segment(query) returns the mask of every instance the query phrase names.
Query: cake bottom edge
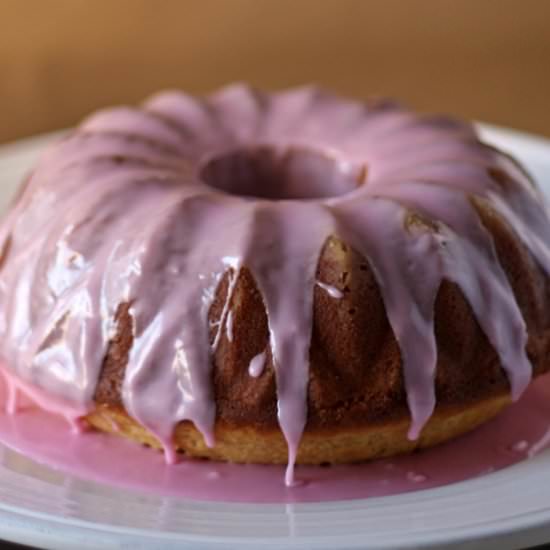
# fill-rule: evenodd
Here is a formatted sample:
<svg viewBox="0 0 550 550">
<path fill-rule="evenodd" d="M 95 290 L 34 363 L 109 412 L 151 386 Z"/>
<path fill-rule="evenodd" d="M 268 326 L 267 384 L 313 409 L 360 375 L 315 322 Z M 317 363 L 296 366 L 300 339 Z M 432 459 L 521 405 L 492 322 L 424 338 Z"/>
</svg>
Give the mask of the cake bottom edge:
<svg viewBox="0 0 550 550">
<path fill-rule="evenodd" d="M 408 439 L 409 419 L 384 424 L 318 432 L 305 431 L 300 444 L 296 463 L 306 465 L 354 463 L 399 455 L 434 446 L 462 435 L 489 421 L 512 402 L 508 394 L 488 398 L 460 409 L 436 411 L 425 426 L 419 438 L 413 441 Z M 234 426 L 217 422 L 215 429 L 215 446 L 209 449 L 201 434 L 191 422 L 181 422 L 176 427 L 172 438 L 174 447 L 182 455 L 193 458 L 202 458 L 225 462 L 267 464 L 286 464 L 288 457 L 287 443 L 279 430 L 260 430 L 254 427 Z M 102 404 L 86 416 L 85 420 L 90 427 L 126 438 L 155 449 L 163 449 L 162 445 L 154 435 L 127 414 L 123 409 Z"/>
</svg>

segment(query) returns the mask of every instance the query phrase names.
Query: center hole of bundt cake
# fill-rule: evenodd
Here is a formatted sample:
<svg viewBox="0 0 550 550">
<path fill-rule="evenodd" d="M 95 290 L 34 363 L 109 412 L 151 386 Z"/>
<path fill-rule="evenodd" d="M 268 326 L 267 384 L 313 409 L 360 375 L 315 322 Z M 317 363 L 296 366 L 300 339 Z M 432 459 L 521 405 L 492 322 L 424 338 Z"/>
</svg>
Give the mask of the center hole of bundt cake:
<svg viewBox="0 0 550 550">
<path fill-rule="evenodd" d="M 355 189 L 362 184 L 365 177 L 365 168 L 355 168 L 349 164 L 312 149 L 293 147 L 282 150 L 267 146 L 252 148 L 246 148 L 230 151 L 209 160 L 202 168 L 200 174 L 203 181 L 210 186 L 233 195 L 274 200 L 294 200 L 319 199 L 343 195 Z"/>
</svg>

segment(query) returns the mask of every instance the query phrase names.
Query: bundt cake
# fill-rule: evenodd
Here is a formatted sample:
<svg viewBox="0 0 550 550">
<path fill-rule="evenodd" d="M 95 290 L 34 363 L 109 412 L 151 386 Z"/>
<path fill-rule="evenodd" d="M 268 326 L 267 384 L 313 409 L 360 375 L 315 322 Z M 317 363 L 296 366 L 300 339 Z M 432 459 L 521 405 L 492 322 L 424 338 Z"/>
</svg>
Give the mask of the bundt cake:
<svg viewBox="0 0 550 550">
<path fill-rule="evenodd" d="M 411 451 L 450 439 L 488 420 L 522 393 L 532 378 L 550 368 L 550 227 L 547 203 L 524 170 L 513 158 L 480 141 L 472 125 L 448 117 L 421 115 L 388 101 L 353 102 L 311 87 L 269 94 L 235 84 L 200 100 L 175 90 L 155 95 L 140 108 L 113 108 L 96 113 L 44 154 L 0 225 L 0 349 L 12 387 L 35 388 L 49 407 L 94 427 L 163 449 L 170 461 L 177 453 L 226 461 L 288 464 L 286 483 L 293 483 L 293 465 L 352 462 Z"/>
</svg>

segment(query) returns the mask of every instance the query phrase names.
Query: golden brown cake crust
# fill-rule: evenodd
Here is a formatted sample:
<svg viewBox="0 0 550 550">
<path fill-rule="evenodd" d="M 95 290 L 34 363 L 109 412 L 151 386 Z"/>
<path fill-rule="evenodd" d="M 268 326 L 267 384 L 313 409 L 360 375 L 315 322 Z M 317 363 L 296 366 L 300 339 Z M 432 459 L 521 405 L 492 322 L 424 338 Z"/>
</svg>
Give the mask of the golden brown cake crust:
<svg viewBox="0 0 550 550">
<path fill-rule="evenodd" d="M 404 420 L 365 427 L 308 432 L 301 440 L 297 460 L 297 464 L 352 463 L 407 453 L 439 444 L 472 430 L 497 415 L 509 402 L 507 395 L 491 398 L 460 410 L 439 412 L 432 416 L 418 439 L 413 441 L 407 438 L 408 421 Z M 280 430 L 260 430 L 253 426 L 234 426 L 218 423 L 216 427 L 216 446 L 212 449 L 207 447 L 202 436 L 190 422 L 181 422 L 174 433 L 174 446 L 181 452 L 190 457 L 245 463 L 286 464 L 288 457 L 287 444 Z M 161 445 L 154 436 L 126 414 L 122 409 L 102 405 L 87 417 L 89 424 L 103 431 L 129 438 L 139 443 L 161 449 Z"/>
<path fill-rule="evenodd" d="M 437 409 L 419 442 L 410 442 L 404 437 L 409 420 L 399 349 L 388 322 L 379 289 L 368 262 L 342 242 L 332 237 L 325 245 L 318 267 L 317 279 L 342 290 L 343 299 L 333 299 L 320 287 L 315 287 L 313 332 L 311 345 L 308 403 L 308 421 L 298 462 L 342 462 L 388 455 L 434 444 L 469 430 L 493 416 L 506 404 L 509 385 L 498 359 L 460 290 L 455 284 L 444 280 L 435 303 L 435 328 L 438 351 L 436 382 Z M 242 462 L 286 462 L 286 444 L 278 427 L 275 376 L 271 357 L 268 350 L 265 371 L 256 379 L 248 374 L 250 359 L 268 348 L 267 318 L 261 296 L 249 271 L 245 269 L 241 272 L 231 303 L 233 315 L 233 339 L 228 341 L 225 328 L 213 360 L 212 379 L 215 387 L 217 444 L 215 450 L 208 450 L 190 423 L 180 423 L 174 436 L 176 445 L 189 454 Z M 478 199 L 474 199 L 480 218 L 493 237 L 499 260 L 508 277 L 526 322 L 529 336 L 527 350 L 536 375 L 549 370 L 550 334 L 550 296 L 547 278 L 503 220 Z M 132 341 L 132 322 L 128 304 L 121 304 L 118 313 L 118 334 L 110 345 L 96 393 L 97 411 L 89 416 L 90 424 L 112 432 L 104 416 L 113 415 L 123 434 L 155 446 L 155 441 L 124 412 L 121 397 L 121 384 Z M 210 313 L 211 322 L 219 319 L 227 288 L 227 277 L 222 281 Z M 419 219 L 412 219 L 410 223 L 424 223 Z"/>
</svg>

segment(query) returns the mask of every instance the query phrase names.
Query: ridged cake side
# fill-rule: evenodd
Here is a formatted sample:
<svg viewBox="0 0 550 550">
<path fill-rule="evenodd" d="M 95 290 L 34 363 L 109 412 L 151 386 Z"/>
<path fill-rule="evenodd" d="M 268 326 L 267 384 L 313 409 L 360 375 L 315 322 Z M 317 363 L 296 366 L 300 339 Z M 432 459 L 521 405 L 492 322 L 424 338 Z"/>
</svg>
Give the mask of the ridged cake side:
<svg viewBox="0 0 550 550">
<path fill-rule="evenodd" d="M 315 289 L 308 400 L 308 420 L 296 462 L 309 464 L 354 462 L 406 452 L 440 443 L 470 430 L 493 417 L 510 402 L 508 380 L 497 355 L 481 329 L 467 301 L 456 284 L 444 281 L 438 293 L 435 305 L 435 328 L 438 351 L 438 361 L 435 382 L 437 406 L 420 439 L 412 440 L 406 437 L 410 421 L 398 344 L 389 324 L 378 285 L 367 260 L 333 237 L 324 247 L 316 278 L 341 291 L 342 299 L 332 297 L 320 287 Z M 264 303 L 250 273 L 244 270 L 237 284 L 231 304 L 233 315 L 232 340 L 228 338 L 227 326 L 221 326 L 222 337 L 216 353 L 213 376 L 216 404 L 216 447 L 210 450 L 190 423 L 183 422 L 174 434 L 174 444 L 187 455 L 242 462 L 286 463 L 286 443 L 278 427 L 276 383 L 272 356 L 267 354 L 264 371 L 257 379 L 249 375 L 250 361 L 265 350 L 269 337 Z M 527 349 L 536 376 L 550 370 L 550 290 L 547 276 L 499 216 L 485 206 L 479 205 L 481 219 L 493 237 L 498 255 L 519 303 L 529 334 Z M 161 447 L 158 441 L 125 413 L 120 391 L 132 338 L 129 317 L 124 307 L 119 317 L 119 332 L 110 349 L 97 388 L 96 401 L 101 407 L 88 417 L 91 424 L 104 430 L 130 437 L 152 446 Z M 220 286 L 210 314 L 211 325 L 217 326 L 227 291 L 227 276 Z"/>
</svg>

